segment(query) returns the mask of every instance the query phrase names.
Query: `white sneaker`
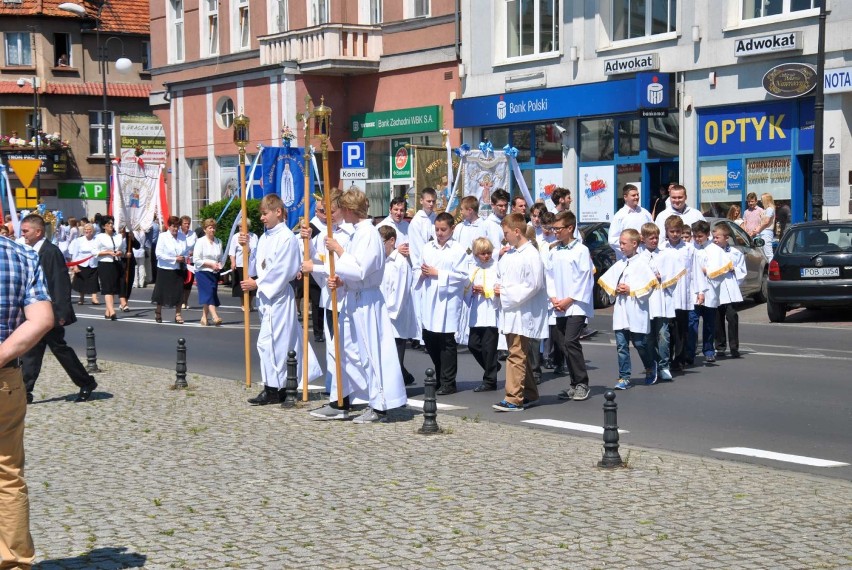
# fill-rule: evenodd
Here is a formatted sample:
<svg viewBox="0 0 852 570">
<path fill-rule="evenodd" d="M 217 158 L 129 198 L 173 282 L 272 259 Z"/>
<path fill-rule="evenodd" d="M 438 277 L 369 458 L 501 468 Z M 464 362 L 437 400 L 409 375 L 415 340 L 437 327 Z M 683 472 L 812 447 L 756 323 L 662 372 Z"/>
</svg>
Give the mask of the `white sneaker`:
<svg viewBox="0 0 852 570">
<path fill-rule="evenodd" d="M 369 406 L 362 414 L 352 420 L 353 425 L 354 424 L 379 423 L 383 423 L 387 422 L 387 418 L 385 414 L 381 414 L 381 415 L 371 408 Z"/>
<path fill-rule="evenodd" d="M 322 420 L 344 420 L 349 418 L 349 414 L 348 410 L 331 407 L 328 403 L 320 408 L 310 411 L 309 414 L 313 417 Z"/>
<path fill-rule="evenodd" d="M 665 381 L 672 381 L 673 379 L 672 375 L 669 369 L 665 368 L 660 370 L 659 374 L 660 380 Z"/>
</svg>

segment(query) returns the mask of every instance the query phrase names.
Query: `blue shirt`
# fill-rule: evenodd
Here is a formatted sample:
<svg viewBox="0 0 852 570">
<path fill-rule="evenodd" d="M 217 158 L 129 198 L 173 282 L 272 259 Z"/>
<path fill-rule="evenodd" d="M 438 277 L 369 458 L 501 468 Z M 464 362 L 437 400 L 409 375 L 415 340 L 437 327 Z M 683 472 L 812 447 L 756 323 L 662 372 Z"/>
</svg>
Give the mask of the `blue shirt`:
<svg viewBox="0 0 852 570">
<path fill-rule="evenodd" d="M 5 341 L 17 327 L 22 319 L 22 309 L 26 306 L 41 301 L 51 301 L 49 293 L 44 281 L 38 255 L 33 249 L 17 244 L 8 238 L 0 238 L 0 342 Z"/>
</svg>

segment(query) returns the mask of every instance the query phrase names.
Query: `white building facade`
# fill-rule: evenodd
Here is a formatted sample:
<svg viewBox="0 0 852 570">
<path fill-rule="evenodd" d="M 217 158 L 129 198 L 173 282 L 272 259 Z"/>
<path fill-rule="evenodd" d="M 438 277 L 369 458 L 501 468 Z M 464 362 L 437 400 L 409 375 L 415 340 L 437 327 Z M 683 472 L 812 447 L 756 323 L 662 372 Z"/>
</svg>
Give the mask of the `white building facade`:
<svg viewBox="0 0 852 570">
<path fill-rule="evenodd" d="M 852 19 L 852 3 L 827 0 L 824 78 L 817 78 L 819 0 L 654 0 L 538 0 L 462 0 L 462 95 L 454 104 L 454 126 L 464 129 L 462 138 L 473 145 L 488 138 L 496 149 L 507 144 L 516 148 L 522 172 L 536 198 L 546 198 L 554 186 L 565 186 L 574 192 L 579 221 L 607 221 L 621 204 L 621 189 L 626 182 L 638 185 L 642 193 L 642 205 L 651 209 L 661 186 L 677 180 L 687 188 L 689 203 L 709 214 L 724 216 L 731 204 L 744 205 L 747 193 L 771 193 L 778 207 L 780 225 L 810 219 L 816 81 L 824 81 L 825 218 L 849 218 L 851 213 L 852 153 L 840 151 L 852 147 L 848 117 L 852 107 L 852 63 L 847 59 L 852 38 L 846 31 Z"/>
</svg>

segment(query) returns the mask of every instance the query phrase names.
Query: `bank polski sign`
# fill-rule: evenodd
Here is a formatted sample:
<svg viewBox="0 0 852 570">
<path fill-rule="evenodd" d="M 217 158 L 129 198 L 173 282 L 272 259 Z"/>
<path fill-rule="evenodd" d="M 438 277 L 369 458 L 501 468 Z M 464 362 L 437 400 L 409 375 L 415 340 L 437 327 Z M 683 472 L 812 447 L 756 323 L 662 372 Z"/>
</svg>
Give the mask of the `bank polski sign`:
<svg viewBox="0 0 852 570">
<path fill-rule="evenodd" d="M 802 47 L 801 31 L 795 31 L 769 35 L 741 38 L 735 40 L 735 57 L 739 57 L 786 51 L 800 50 Z"/>
<path fill-rule="evenodd" d="M 606 75 L 613 75 L 638 72 L 643 71 L 651 71 L 659 69 L 659 59 L 657 53 L 632 56 L 625 58 L 621 58 L 604 60 L 604 71 Z"/>
</svg>

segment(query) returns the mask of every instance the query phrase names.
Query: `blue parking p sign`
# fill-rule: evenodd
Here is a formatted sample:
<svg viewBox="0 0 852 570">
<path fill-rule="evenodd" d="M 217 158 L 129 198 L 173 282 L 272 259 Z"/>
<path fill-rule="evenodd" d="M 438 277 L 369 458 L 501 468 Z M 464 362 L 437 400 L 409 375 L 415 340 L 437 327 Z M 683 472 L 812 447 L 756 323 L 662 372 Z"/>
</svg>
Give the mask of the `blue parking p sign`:
<svg viewBox="0 0 852 570">
<path fill-rule="evenodd" d="M 343 160 L 342 162 L 343 168 L 365 168 L 365 142 L 343 142 L 342 145 Z"/>
</svg>

